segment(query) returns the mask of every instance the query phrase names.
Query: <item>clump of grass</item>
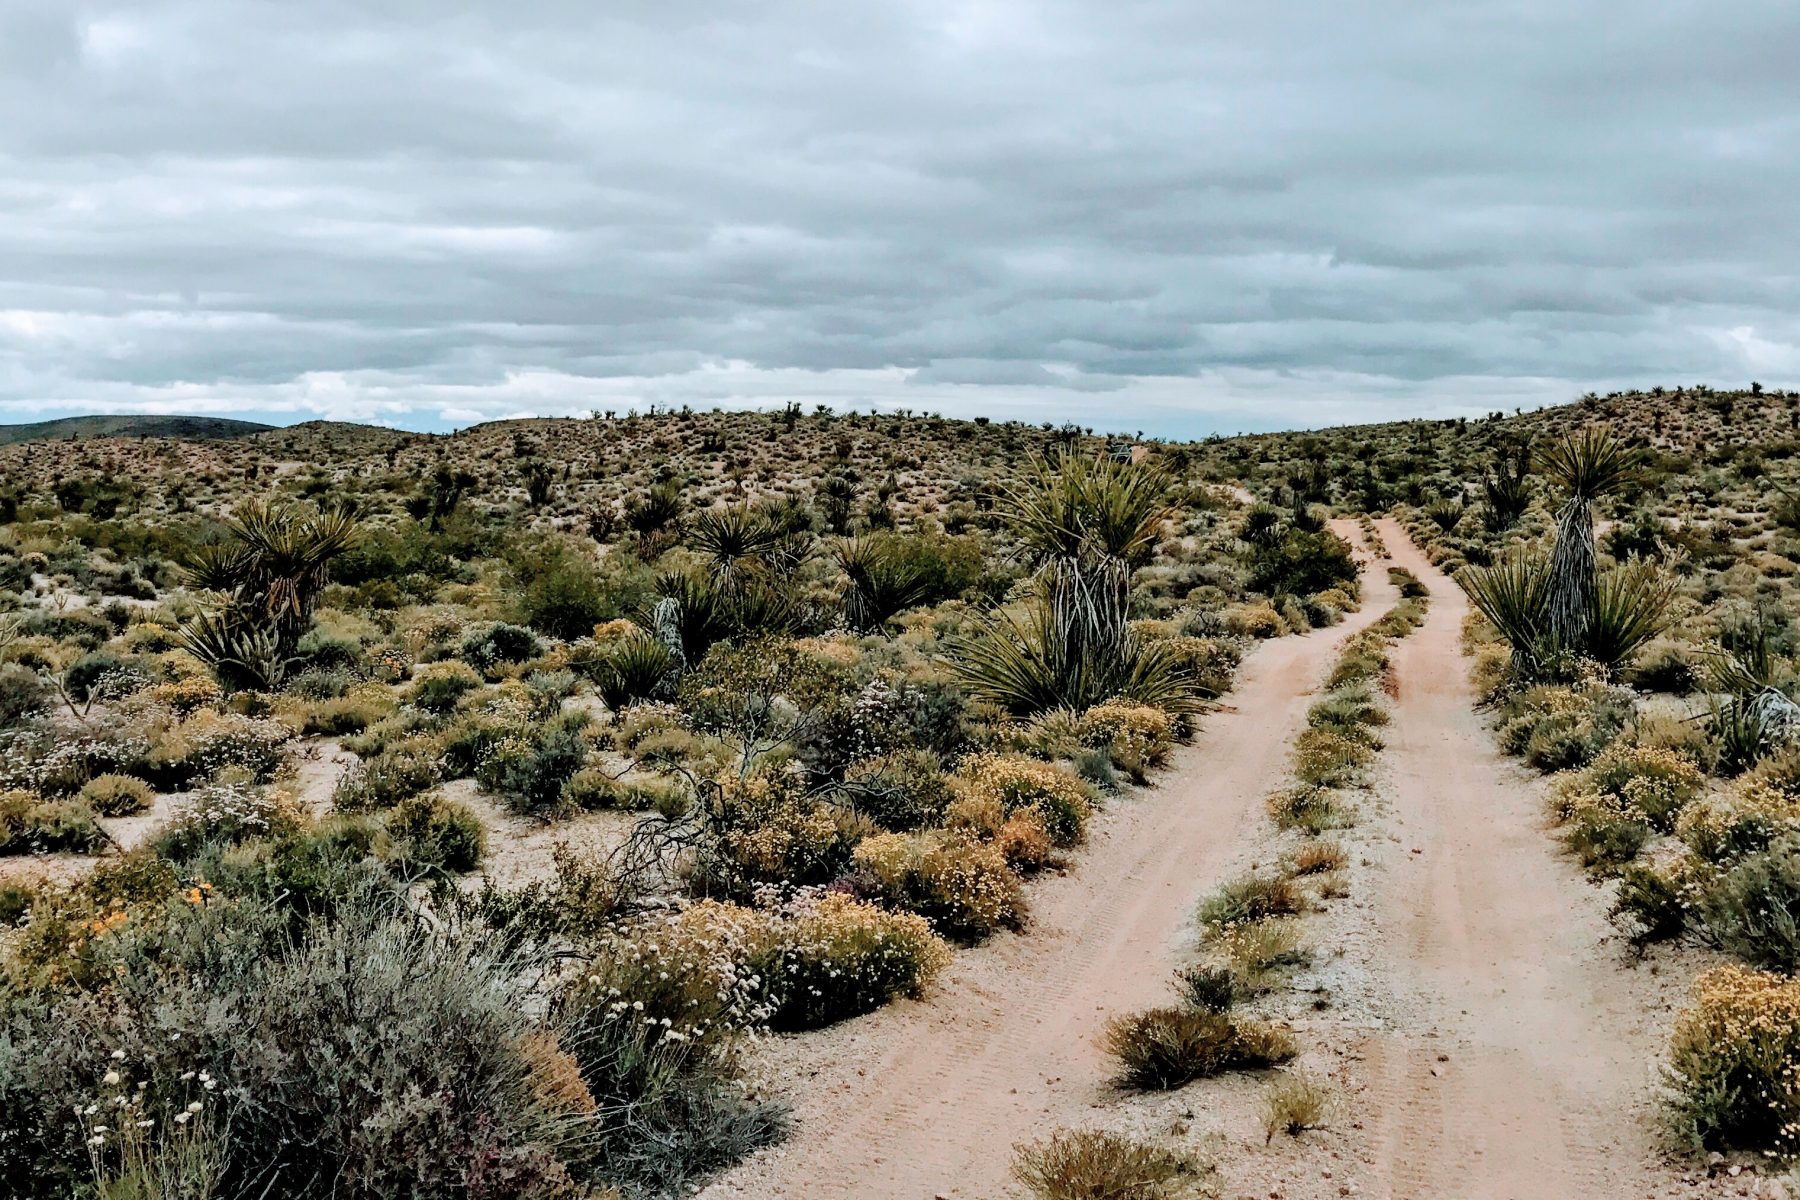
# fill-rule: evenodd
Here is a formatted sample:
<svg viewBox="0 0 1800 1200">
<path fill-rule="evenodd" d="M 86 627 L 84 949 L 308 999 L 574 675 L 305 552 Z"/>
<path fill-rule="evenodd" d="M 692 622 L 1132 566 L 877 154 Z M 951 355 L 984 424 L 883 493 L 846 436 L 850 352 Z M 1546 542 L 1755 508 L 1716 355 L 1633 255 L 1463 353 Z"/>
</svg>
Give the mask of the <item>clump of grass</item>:
<svg viewBox="0 0 1800 1200">
<path fill-rule="evenodd" d="M 1203 926 L 1219 927 L 1264 921 L 1271 918 L 1295 915 L 1306 910 L 1308 904 L 1304 893 L 1287 877 L 1251 873 L 1228 882 L 1202 904 L 1198 917 Z"/>
<path fill-rule="evenodd" d="M 1291 860 L 1292 873 L 1296 876 L 1307 876 L 1338 871 L 1346 865 L 1347 855 L 1341 844 L 1330 840 L 1313 840 L 1303 844 L 1295 850 Z"/>
<path fill-rule="evenodd" d="M 1229 966 L 1199 964 L 1179 970 L 1176 975 L 1177 988 L 1183 1001 L 1197 1010 L 1221 1013 L 1230 1012 L 1235 1005 L 1243 988 L 1241 981 Z"/>
<path fill-rule="evenodd" d="M 1288 1071 L 1280 1074 L 1270 1083 L 1263 1095 L 1262 1116 L 1267 1143 L 1278 1133 L 1296 1136 L 1309 1129 L 1319 1128 L 1325 1124 L 1331 1107 L 1332 1091 L 1323 1080 L 1298 1071 Z"/>
<path fill-rule="evenodd" d="M 1039 1142 L 1018 1144 L 1014 1149 L 1013 1175 L 1040 1200 L 1159 1200 L 1172 1194 L 1169 1185 L 1176 1179 L 1197 1173 L 1197 1166 L 1189 1159 L 1161 1147 L 1101 1131 L 1078 1131 L 1062 1130 Z"/>
<path fill-rule="evenodd" d="M 1267 1023 L 1221 1013 L 1182 1007 L 1163 1007 L 1117 1018 L 1108 1024 L 1104 1036 L 1105 1047 L 1120 1063 L 1115 1080 L 1122 1087 L 1149 1090 L 1170 1090 L 1195 1080 L 1233 1070 L 1256 1069 L 1286 1062 L 1298 1051 L 1288 1031 Z"/>
<path fill-rule="evenodd" d="M 1259 990 L 1267 985 L 1270 975 L 1278 969 L 1305 964 L 1310 959 L 1300 942 L 1300 923 L 1295 920 L 1271 920 L 1225 927 L 1219 931 L 1212 945 L 1245 990 Z"/>
<path fill-rule="evenodd" d="M 1315 836 L 1329 830 L 1343 828 L 1351 823 L 1348 812 L 1333 789 L 1308 785 L 1300 785 L 1270 794 L 1265 803 L 1268 811 L 1278 827 L 1298 829 Z"/>
</svg>

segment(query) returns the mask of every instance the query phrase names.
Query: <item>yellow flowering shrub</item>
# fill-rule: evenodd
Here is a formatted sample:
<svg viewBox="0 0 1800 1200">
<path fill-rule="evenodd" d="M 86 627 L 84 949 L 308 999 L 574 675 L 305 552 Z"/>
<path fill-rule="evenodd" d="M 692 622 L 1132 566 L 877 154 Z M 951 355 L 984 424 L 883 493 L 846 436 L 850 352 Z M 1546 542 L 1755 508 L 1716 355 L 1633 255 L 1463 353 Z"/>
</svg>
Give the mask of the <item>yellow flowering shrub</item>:
<svg viewBox="0 0 1800 1200">
<path fill-rule="evenodd" d="M 1006 819 L 995 833 L 993 840 L 1008 864 L 1023 872 L 1037 871 L 1050 863 L 1053 852 L 1053 843 L 1041 817 L 1034 811 L 1028 810 L 1017 813 Z"/>
<path fill-rule="evenodd" d="M 1330 729 L 1316 727 L 1304 729 L 1295 739 L 1291 758 L 1294 775 L 1303 784 L 1325 787 L 1340 787 L 1356 782 L 1359 772 L 1373 757 L 1372 749 L 1361 741 Z"/>
<path fill-rule="evenodd" d="M 1800 980 L 1734 965 L 1707 970 L 1695 983 L 1695 1005 L 1681 1013 L 1675 1024 L 1666 1074 L 1676 1125 L 1698 1148 L 1755 1150 L 1788 1157 L 1800 1152 Z"/>
<path fill-rule="evenodd" d="M 1054 842 L 1061 847 L 1080 842 L 1091 810 L 1088 789 L 1081 780 L 1051 764 L 1016 755 L 984 754 L 968 759 L 954 781 L 958 795 L 978 801 L 997 799 L 1006 817 L 1026 807 L 1037 811 Z"/>
<path fill-rule="evenodd" d="M 191 676 L 159 684 L 146 690 L 145 699 L 164 706 L 184 717 L 201 708 L 215 706 L 223 700 L 222 688 L 209 676 Z"/>
<path fill-rule="evenodd" d="M 1707 777 L 1688 756 L 1666 747 L 1640 744 L 1614 744 L 1586 767 L 1564 774 L 1553 791 L 1553 805 L 1562 806 L 1566 796 L 1571 804 L 1575 795 L 1599 792 L 1614 798 L 1618 806 L 1652 828 L 1665 833 L 1673 830 L 1680 812 L 1703 793 Z"/>
<path fill-rule="evenodd" d="M 763 976 L 769 983 L 772 1028 L 787 1030 L 813 1029 L 870 1011 L 901 995 L 916 995 L 951 961 L 949 948 L 923 917 L 908 912 L 891 912 L 839 893 L 801 901 L 778 929 L 773 953 L 761 962 Z"/>
<path fill-rule="evenodd" d="M 1272 605 L 1263 602 L 1249 605 L 1235 605 L 1225 609 L 1222 618 L 1225 628 L 1231 633 L 1261 640 L 1283 636 L 1289 631 L 1288 623 Z"/>
<path fill-rule="evenodd" d="M 1746 775 L 1728 791 L 1707 796 L 1687 807 L 1676 821 L 1676 833 L 1700 858 L 1716 864 L 1761 850 L 1782 835 L 1800 831 L 1800 798 L 1762 778 Z"/>
<path fill-rule="evenodd" d="M 1008 865 L 1003 849 L 991 842 L 979 842 L 951 833 L 937 831 L 913 834 L 884 834 L 866 838 L 857 846 L 854 862 L 875 878 L 886 901 L 921 914 L 947 936 L 977 941 L 1000 927 L 1017 925 L 1023 914 L 1023 897 L 1019 877 Z"/>
<path fill-rule="evenodd" d="M 1150 768 L 1160 765 L 1166 760 L 1174 741 L 1174 724 L 1170 715 L 1157 708 L 1120 699 L 1112 699 L 1088 709 L 1081 717 L 1082 736 L 1088 744 L 1106 749 L 1111 760 L 1135 780 L 1142 781 Z"/>
<path fill-rule="evenodd" d="M 712 823 L 719 831 L 720 862 L 702 867 L 722 876 L 720 881 L 733 891 L 754 883 L 822 884 L 831 880 L 847 864 L 854 841 L 854 824 L 845 814 L 805 792 L 802 782 L 790 775 L 755 774 L 746 778 L 726 777 L 707 801 L 713 808 Z"/>
</svg>

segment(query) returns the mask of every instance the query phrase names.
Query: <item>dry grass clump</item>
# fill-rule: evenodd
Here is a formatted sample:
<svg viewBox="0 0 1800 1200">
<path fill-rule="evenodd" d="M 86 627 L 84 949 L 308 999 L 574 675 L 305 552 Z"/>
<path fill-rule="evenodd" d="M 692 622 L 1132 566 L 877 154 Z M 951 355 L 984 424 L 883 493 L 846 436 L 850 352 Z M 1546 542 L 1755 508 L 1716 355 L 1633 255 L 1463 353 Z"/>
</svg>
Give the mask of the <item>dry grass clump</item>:
<svg viewBox="0 0 1800 1200">
<path fill-rule="evenodd" d="M 1179 1178 L 1197 1173 L 1196 1165 L 1188 1158 L 1154 1145 L 1107 1132 L 1062 1130 L 1039 1142 L 1022 1143 L 1014 1147 L 1013 1175 L 1041 1200 L 1160 1200 L 1171 1195 L 1170 1184 Z"/>
<path fill-rule="evenodd" d="M 1265 1022 L 1224 1013 L 1181 1007 L 1163 1007 L 1113 1019 L 1104 1032 L 1104 1047 L 1119 1061 L 1115 1081 L 1122 1087 L 1149 1090 L 1165 1090 L 1179 1087 L 1193 1080 L 1233 1070 L 1256 1069 L 1286 1062 L 1298 1051 L 1288 1031 Z"/>
<path fill-rule="evenodd" d="M 1319 839 L 1306 842 L 1295 849 L 1290 860 L 1292 873 L 1296 876 L 1307 876 L 1340 870 L 1347 863 L 1347 854 L 1342 844 L 1336 841 Z"/>
<path fill-rule="evenodd" d="M 1309 953 L 1303 948 L 1300 933 L 1301 923 L 1296 919 L 1258 921 L 1227 926 L 1217 932 L 1210 947 L 1227 965 L 1236 978 L 1249 990 L 1259 990 L 1266 987 L 1273 973 L 1284 968 L 1304 965 L 1309 959 Z"/>
<path fill-rule="evenodd" d="M 1264 921 L 1270 918 L 1290 916 L 1306 911 L 1310 907 L 1304 893 L 1287 876 L 1250 873 L 1227 882 L 1200 906 L 1199 919 L 1203 926 L 1219 928 Z"/>
<path fill-rule="evenodd" d="M 1331 1088 L 1322 1079 L 1297 1071 L 1287 1071 L 1278 1075 L 1267 1087 L 1262 1098 L 1262 1117 L 1267 1143 L 1278 1133 L 1297 1136 L 1304 1131 L 1321 1127 L 1326 1123 L 1332 1105 L 1333 1095 Z"/>
<path fill-rule="evenodd" d="M 1273 792 L 1265 801 L 1266 809 L 1279 828 L 1296 829 L 1315 835 L 1350 825 L 1350 814 L 1335 789 L 1303 784 Z"/>
</svg>

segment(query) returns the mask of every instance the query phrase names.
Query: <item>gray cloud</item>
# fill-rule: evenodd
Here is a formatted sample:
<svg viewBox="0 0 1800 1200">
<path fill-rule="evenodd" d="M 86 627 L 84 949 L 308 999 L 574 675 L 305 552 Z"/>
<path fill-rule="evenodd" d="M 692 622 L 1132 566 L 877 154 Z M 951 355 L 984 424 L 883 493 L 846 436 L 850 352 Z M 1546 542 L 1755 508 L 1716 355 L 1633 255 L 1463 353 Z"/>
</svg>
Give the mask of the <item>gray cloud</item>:
<svg viewBox="0 0 1800 1200">
<path fill-rule="evenodd" d="M 1233 8 L 1128 0 L 688 3 L 428 3 L 424 0 L 11 0 L 0 18 L 0 420 L 107 408 L 343 416 L 433 427 L 491 416 L 665 403 L 896 406 L 1190 432 L 1541 404 L 1595 387 L 1708 378 L 1792 383 L 1800 373 L 1800 247 L 1786 234 L 1800 177 L 1800 84 L 1788 60 L 1800 37 L 1800 10 L 1782 0 L 1718 4 L 1469 0 L 1462 4 L 1273 2 Z"/>
</svg>

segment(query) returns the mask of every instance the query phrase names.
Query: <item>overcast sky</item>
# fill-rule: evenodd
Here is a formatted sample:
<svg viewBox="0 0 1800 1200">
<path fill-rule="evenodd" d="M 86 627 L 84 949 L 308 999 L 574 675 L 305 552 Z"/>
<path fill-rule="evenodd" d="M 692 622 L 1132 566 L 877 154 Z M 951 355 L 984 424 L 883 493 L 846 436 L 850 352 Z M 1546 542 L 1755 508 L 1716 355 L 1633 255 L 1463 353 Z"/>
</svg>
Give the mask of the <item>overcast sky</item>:
<svg viewBox="0 0 1800 1200">
<path fill-rule="evenodd" d="M 0 0 L 0 422 L 90 412 L 203 412 L 284 421 L 324 416 L 435 429 L 518 413 L 582 413 L 657 403 L 771 407 L 789 399 L 1192 434 L 1530 406 L 1640 382 L 1800 383 L 1800 5 L 1791 0 L 1263 0 L 1251 3 L 1021 0 L 506 0 Z"/>
</svg>

